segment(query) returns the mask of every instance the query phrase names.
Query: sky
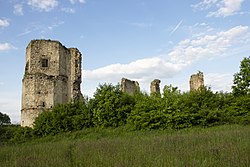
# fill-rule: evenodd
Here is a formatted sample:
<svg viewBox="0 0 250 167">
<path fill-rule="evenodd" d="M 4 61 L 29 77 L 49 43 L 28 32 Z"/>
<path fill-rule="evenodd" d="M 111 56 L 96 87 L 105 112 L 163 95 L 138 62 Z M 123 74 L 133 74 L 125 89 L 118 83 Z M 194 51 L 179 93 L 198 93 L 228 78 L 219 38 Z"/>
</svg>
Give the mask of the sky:
<svg viewBox="0 0 250 167">
<path fill-rule="evenodd" d="M 59 40 L 65 47 L 77 47 L 82 54 L 82 93 L 87 96 L 92 97 L 99 84 L 109 83 L 116 84 L 120 82 L 122 77 L 138 81 L 142 91 L 149 92 L 150 82 L 155 79 L 161 79 L 161 90 L 166 84 L 176 86 L 182 91 L 189 91 L 189 77 L 201 70 L 204 74 L 205 85 L 210 87 L 214 91 L 230 92 L 234 74 L 238 72 L 241 59 L 250 55 L 250 0 L 0 0 L 0 112 L 10 115 L 12 123 L 20 123 L 22 83 L 25 63 L 25 48 L 32 39 L 46 39 Z"/>
</svg>

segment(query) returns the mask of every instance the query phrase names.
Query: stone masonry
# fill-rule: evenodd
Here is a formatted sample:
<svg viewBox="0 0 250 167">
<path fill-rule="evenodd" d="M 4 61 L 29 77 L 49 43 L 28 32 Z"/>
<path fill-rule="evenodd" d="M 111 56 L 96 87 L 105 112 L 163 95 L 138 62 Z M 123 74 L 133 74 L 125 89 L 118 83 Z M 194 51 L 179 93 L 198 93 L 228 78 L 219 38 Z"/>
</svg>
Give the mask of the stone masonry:
<svg viewBox="0 0 250 167">
<path fill-rule="evenodd" d="M 121 81 L 121 91 L 129 94 L 132 95 L 136 92 L 139 92 L 140 90 L 139 83 L 136 81 L 132 81 L 128 79 L 124 78 L 122 78 Z"/>
<path fill-rule="evenodd" d="M 26 49 L 26 60 L 25 71 L 24 76 L 22 82 L 22 97 L 21 120 L 21 126 L 25 126 L 32 127 L 35 119 L 39 114 L 45 110 L 52 108 L 56 104 L 60 104 L 65 103 L 76 100 L 82 97 L 82 94 L 80 89 L 81 79 L 81 54 L 78 49 L 74 48 L 67 48 L 57 41 L 49 40 L 32 40 L 28 45 Z"/>
<path fill-rule="evenodd" d="M 202 87 L 204 87 L 204 77 L 203 73 L 199 71 L 197 74 L 195 74 L 191 75 L 190 80 L 190 91 L 197 90 Z"/>
<path fill-rule="evenodd" d="M 158 79 L 156 79 L 152 81 L 150 87 L 150 94 L 160 94 L 160 82 L 162 82 Z"/>
</svg>

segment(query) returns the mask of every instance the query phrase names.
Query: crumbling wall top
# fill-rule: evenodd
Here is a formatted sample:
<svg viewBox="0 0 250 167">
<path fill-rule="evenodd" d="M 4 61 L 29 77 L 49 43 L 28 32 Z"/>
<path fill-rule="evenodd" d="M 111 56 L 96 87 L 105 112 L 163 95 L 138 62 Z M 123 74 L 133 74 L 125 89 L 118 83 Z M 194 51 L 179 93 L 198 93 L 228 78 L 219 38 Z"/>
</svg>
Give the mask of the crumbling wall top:
<svg viewBox="0 0 250 167">
<path fill-rule="evenodd" d="M 122 78 L 121 81 L 121 91 L 129 94 L 132 95 L 137 92 L 140 91 L 139 83 L 137 81 L 133 81 L 126 78 Z"/>
</svg>

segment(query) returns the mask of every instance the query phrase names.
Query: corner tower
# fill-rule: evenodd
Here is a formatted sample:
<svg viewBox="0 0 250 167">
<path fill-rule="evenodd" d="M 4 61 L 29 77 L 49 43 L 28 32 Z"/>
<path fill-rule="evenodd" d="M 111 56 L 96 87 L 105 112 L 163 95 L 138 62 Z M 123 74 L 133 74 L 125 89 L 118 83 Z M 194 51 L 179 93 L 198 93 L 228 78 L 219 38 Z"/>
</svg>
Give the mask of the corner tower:
<svg viewBox="0 0 250 167">
<path fill-rule="evenodd" d="M 75 48 L 71 48 L 69 49 L 62 45 L 60 42 L 51 40 L 32 40 L 28 45 L 26 49 L 26 60 L 25 71 L 24 76 L 22 82 L 22 97 L 21 120 L 21 126 L 27 126 L 32 127 L 36 117 L 42 112 L 47 109 L 52 108 L 56 104 L 60 104 L 69 102 L 69 101 L 78 99 L 82 96 L 80 88 L 81 80 L 81 53 Z"/>
</svg>

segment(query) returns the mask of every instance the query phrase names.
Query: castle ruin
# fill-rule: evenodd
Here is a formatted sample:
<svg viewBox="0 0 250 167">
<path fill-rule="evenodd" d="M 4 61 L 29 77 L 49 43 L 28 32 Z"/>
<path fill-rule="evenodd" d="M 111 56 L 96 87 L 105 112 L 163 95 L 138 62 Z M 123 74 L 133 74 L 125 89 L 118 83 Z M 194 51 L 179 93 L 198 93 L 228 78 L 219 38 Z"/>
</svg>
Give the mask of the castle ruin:
<svg viewBox="0 0 250 167">
<path fill-rule="evenodd" d="M 156 79 L 152 81 L 150 87 L 150 94 L 160 94 L 160 82 L 162 82 L 158 79 Z"/>
<path fill-rule="evenodd" d="M 140 91 L 139 83 L 136 81 L 132 81 L 128 79 L 124 78 L 122 78 L 121 81 L 121 91 L 129 94 L 132 95 L 135 93 Z"/>
<path fill-rule="evenodd" d="M 26 60 L 25 71 L 24 76 L 22 82 L 22 96 L 21 119 L 21 126 L 25 126 L 32 127 L 36 117 L 43 111 L 51 108 L 55 105 L 65 103 L 76 100 L 82 97 L 82 94 L 80 89 L 81 79 L 81 54 L 78 49 L 74 48 L 67 48 L 57 41 L 49 40 L 32 40 L 28 45 L 26 49 Z"/>
<path fill-rule="evenodd" d="M 199 71 L 197 74 L 195 74 L 191 75 L 190 80 L 190 91 L 197 90 L 201 88 L 202 87 L 204 87 L 204 77 L 203 73 Z"/>
</svg>

